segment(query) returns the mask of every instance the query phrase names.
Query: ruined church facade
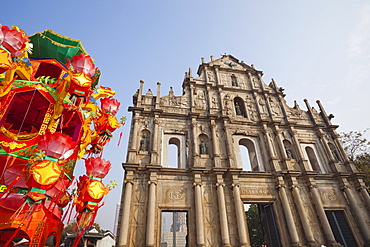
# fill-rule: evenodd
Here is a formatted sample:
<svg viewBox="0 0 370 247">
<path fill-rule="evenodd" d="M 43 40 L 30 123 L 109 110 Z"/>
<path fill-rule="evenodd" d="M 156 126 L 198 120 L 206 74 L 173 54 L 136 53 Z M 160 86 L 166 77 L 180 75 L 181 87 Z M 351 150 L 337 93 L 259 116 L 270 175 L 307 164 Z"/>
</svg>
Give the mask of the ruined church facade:
<svg viewBox="0 0 370 247">
<path fill-rule="evenodd" d="M 117 247 L 147 246 L 251 246 L 244 204 L 258 204 L 258 207 L 266 246 L 370 246 L 370 199 L 360 174 L 346 156 L 335 130 L 338 126 L 331 124 L 331 115 L 327 115 L 321 103 L 317 100 L 317 109 L 304 100 L 305 110 L 295 102 L 293 108 L 287 105 L 283 88 L 277 86 L 273 79 L 268 85 L 262 79 L 262 72 L 230 55 L 225 55 L 218 59 L 205 62 L 203 57 L 195 78 L 191 70 L 185 74 L 181 96 L 176 96 L 171 88 L 167 96 L 161 96 L 161 83 L 157 83 L 156 96 L 149 90 L 143 94 L 143 80 L 133 99 L 133 106 L 129 107 L 132 117 L 126 162 L 123 166 L 125 173 L 119 219 Z"/>
</svg>

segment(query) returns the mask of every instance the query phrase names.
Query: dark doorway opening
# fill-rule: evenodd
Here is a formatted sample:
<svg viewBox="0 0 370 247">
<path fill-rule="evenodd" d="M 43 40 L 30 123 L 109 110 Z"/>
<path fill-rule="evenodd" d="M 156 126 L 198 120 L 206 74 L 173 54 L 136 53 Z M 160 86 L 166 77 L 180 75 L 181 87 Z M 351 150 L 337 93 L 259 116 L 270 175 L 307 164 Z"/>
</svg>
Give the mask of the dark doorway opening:
<svg viewBox="0 0 370 247">
<path fill-rule="evenodd" d="M 187 211 L 162 211 L 161 218 L 161 247 L 188 247 L 188 226 Z"/>
<path fill-rule="evenodd" d="M 325 212 L 332 230 L 336 241 L 343 245 L 344 247 L 357 246 L 357 243 L 356 243 L 350 228 L 345 217 L 344 212 L 343 210 L 326 210 Z"/>
<path fill-rule="evenodd" d="M 279 234 L 276 223 L 272 205 L 271 203 L 265 204 L 260 203 L 258 204 L 245 204 L 246 214 L 247 219 L 250 242 L 252 247 L 282 247 Z"/>
</svg>

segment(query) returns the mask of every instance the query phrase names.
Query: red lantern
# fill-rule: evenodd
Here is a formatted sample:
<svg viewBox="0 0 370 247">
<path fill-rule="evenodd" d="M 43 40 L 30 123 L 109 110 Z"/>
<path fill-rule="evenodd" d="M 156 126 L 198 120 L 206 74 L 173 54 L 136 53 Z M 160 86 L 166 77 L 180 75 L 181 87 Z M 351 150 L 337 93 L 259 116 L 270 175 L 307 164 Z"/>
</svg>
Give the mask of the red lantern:
<svg viewBox="0 0 370 247">
<path fill-rule="evenodd" d="M 60 132 L 56 132 L 53 134 L 49 133 L 51 132 L 46 132 L 40 139 L 38 144 L 38 148 L 43 151 L 45 151 L 45 154 L 54 158 L 64 160 L 62 159 L 66 159 L 69 157 L 73 154 L 76 143 L 71 140 L 73 139 L 69 136 L 64 135 Z"/>
</svg>

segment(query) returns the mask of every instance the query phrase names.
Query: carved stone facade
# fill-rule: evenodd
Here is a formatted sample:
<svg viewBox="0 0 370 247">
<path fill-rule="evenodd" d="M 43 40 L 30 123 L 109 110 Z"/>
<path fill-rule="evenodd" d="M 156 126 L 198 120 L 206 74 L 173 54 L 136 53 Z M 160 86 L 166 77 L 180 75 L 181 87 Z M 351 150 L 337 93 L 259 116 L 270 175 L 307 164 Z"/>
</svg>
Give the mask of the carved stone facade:
<svg viewBox="0 0 370 247">
<path fill-rule="evenodd" d="M 228 54 L 207 63 L 203 60 L 194 79 L 191 70 L 184 76 L 182 96 L 175 96 L 172 87 L 167 96 L 160 96 L 160 83 L 157 83 L 157 96 L 149 90 L 145 95 L 142 91 L 144 82 L 140 81 L 140 87 L 134 97 L 133 106 L 128 109 L 133 113 L 132 118 L 127 160 L 123 165 L 125 176 L 122 196 L 117 246 L 173 246 L 162 244 L 164 227 L 163 212 L 186 212 L 186 217 L 182 215 L 182 235 L 188 246 L 251 246 L 243 204 L 257 203 L 261 212 L 267 246 L 370 246 L 370 199 L 362 180 L 362 176 L 346 157 L 335 130 L 338 126 L 332 124 L 321 103 L 317 100 L 318 110 L 310 106 L 308 101 L 304 100 L 307 110 L 302 110 L 296 101 L 293 107 L 286 105 L 284 90 L 273 81 L 267 85 L 262 79 L 263 73 Z M 243 164 L 243 149 L 247 151 L 249 158 L 247 165 Z M 170 145 L 176 148 L 175 158 L 171 156 Z"/>
</svg>

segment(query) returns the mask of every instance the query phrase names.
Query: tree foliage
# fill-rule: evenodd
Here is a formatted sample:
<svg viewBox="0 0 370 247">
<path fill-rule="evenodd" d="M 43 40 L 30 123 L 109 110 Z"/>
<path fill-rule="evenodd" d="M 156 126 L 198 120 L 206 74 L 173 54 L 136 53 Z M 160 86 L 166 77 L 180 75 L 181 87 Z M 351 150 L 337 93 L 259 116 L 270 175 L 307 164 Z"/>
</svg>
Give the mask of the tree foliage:
<svg viewBox="0 0 370 247">
<path fill-rule="evenodd" d="M 366 187 L 370 188 L 370 142 L 365 137 L 365 133 L 370 129 L 366 129 L 363 131 L 351 131 L 347 133 L 341 133 L 341 138 L 343 145 L 343 147 L 348 157 L 354 164 L 359 171 L 366 174 L 364 180 Z"/>
<path fill-rule="evenodd" d="M 263 232 L 260 220 L 258 208 L 257 204 L 251 204 L 246 214 L 248 225 L 248 229 L 250 238 L 251 246 L 254 247 L 259 247 L 263 245 Z"/>
<path fill-rule="evenodd" d="M 74 221 L 70 223 L 64 227 L 64 231 L 69 234 L 73 233 L 77 231 L 76 226 L 76 221 Z M 103 230 L 99 227 L 101 226 L 97 223 L 93 223 L 93 227 L 99 232 L 100 232 Z"/>
<path fill-rule="evenodd" d="M 343 144 L 343 147 L 347 155 L 351 161 L 354 161 L 357 157 L 369 152 L 370 150 L 370 141 L 368 141 L 365 137 L 366 132 L 370 129 L 366 129 L 363 131 L 351 131 L 347 133 L 343 132 L 340 135 L 341 140 Z"/>
</svg>

